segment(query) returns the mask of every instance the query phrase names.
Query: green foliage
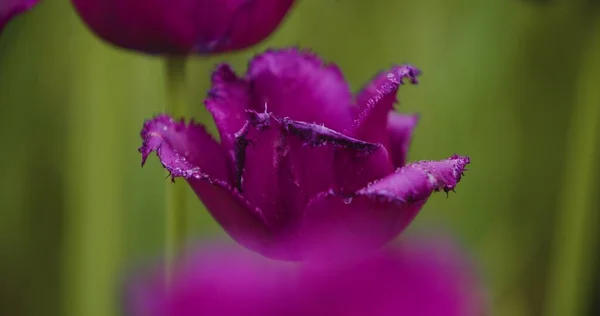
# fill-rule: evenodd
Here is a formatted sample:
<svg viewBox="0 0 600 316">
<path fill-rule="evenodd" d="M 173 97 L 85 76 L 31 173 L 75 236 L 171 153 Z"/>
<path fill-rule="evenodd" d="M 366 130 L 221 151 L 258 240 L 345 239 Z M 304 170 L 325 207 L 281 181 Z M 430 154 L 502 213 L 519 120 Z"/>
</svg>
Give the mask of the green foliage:
<svg viewBox="0 0 600 316">
<path fill-rule="evenodd" d="M 472 156 L 472 164 L 456 195 L 435 195 L 408 233 L 441 225 L 459 236 L 476 261 L 487 288 L 492 315 L 539 315 L 546 306 L 586 312 L 590 303 L 589 281 L 596 276 L 598 241 L 584 234 L 584 243 L 558 237 L 597 229 L 596 221 L 583 225 L 561 226 L 571 209 L 564 191 L 572 187 L 585 189 L 586 173 L 600 174 L 590 161 L 598 161 L 599 131 L 592 125 L 571 117 L 597 113 L 598 99 L 592 92 L 600 83 L 598 46 L 589 42 L 600 37 L 598 22 L 600 8 L 589 1 L 576 2 L 499 0 L 417 1 L 301 0 L 287 21 L 269 41 L 246 52 L 212 58 L 195 57 L 189 65 L 189 101 L 197 120 L 209 120 L 202 104 L 214 64 L 226 60 L 242 72 L 249 57 L 266 47 L 291 45 L 311 48 L 328 60 L 338 63 L 356 91 L 376 72 L 396 63 L 409 62 L 424 70 L 420 85 L 401 88 L 400 111 L 422 113 L 409 158 L 445 158 L 455 152 Z M 125 269 L 160 253 L 164 242 L 164 184 L 167 176 L 156 159 L 150 159 L 146 168 L 140 169 L 139 134 L 143 121 L 164 109 L 165 97 L 162 59 L 121 51 L 100 41 L 80 22 L 67 1 L 45 1 L 32 12 L 12 21 L 0 38 L 0 174 L 4 175 L 0 184 L 0 255 L 0 305 L 12 315 L 119 315 L 118 291 Z M 190 190 L 188 195 L 189 228 L 197 239 L 209 234 L 222 234 Z M 591 189 L 574 196 L 582 202 L 573 204 L 573 214 L 591 214 L 598 201 Z M 562 300 L 564 291 L 577 291 L 578 299 L 555 305 L 545 303 L 545 299 Z M 565 273 L 555 264 L 566 261 L 569 269 L 581 269 L 579 274 Z M 571 131 L 581 123 L 591 125 L 581 133 Z M 578 146 L 592 147 L 578 152 Z M 567 172 L 580 174 L 566 178 Z"/>
</svg>

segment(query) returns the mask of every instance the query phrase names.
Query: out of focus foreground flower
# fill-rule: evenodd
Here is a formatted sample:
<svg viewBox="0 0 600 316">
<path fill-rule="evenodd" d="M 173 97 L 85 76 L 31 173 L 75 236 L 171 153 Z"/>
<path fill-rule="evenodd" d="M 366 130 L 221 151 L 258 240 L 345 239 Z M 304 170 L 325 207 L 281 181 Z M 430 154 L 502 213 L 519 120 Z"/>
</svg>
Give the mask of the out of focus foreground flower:
<svg viewBox="0 0 600 316">
<path fill-rule="evenodd" d="M 397 90 L 405 78 L 416 84 L 419 70 L 409 65 L 397 66 L 378 75 L 356 98 L 352 98 L 348 85 L 336 65 L 323 63 L 318 57 L 308 52 L 287 49 L 267 52 L 251 60 L 246 76 L 240 78 L 226 65 L 219 66 L 213 75 L 213 85 L 205 104 L 215 120 L 220 136 L 220 142 L 215 141 L 202 125 L 175 120 L 163 114 L 146 122 L 141 133 L 143 144 L 140 149 L 144 162 L 152 151 L 156 151 L 163 165 L 173 176 L 186 178 L 210 213 L 231 236 L 242 245 L 270 257 L 295 260 L 303 259 L 318 246 L 340 239 L 353 239 L 352 246 L 367 249 L 379 247 L 400 233 L 412 220 L 433 192 L 454 190 L 470 158 L 456 155 L 441 161 L 421 161 L 405 165 L 406 152 L 417 117 L 394 112 Z"/>
<path fill-rule="evenodd" d="M 181 316 L 212 315 L 229 316 L 237 315 L 256 316 L 404 316 L 479 316 L 483 306 L 482 296 L 472 269 L 462 253 L 452 243 L 428 242 L 406 243 L 401 247 L 387 249 L 348 261 L 321 261 L 297 264 L 270 260 L 236 247 L 207 249 L 197 252 L 181 265 L 172 278 L 169 295 L 165 295 L 164 280 L 160 274 L 138 274 L 127 287 L 126 304 L 127 316 Z"/>
<path fill-rule="evenodd" d="M 0 31 L 1 33 L 4 27 L 11 19 L 17 15 L 22 13 L 30 9 L 37 4 L 40 0 L 0 0 Z"/>
<path fill-rule="evenodd" d="M 295 0 L 71 0 L 81 17 L 97 35 L 108 42 L 123 48 L 153 54 L 167 54 L 184 55 L 197 53 L 205 54 L 239 50 L 258 43 L 271 34 L 283 19 Z"/>
</svg>

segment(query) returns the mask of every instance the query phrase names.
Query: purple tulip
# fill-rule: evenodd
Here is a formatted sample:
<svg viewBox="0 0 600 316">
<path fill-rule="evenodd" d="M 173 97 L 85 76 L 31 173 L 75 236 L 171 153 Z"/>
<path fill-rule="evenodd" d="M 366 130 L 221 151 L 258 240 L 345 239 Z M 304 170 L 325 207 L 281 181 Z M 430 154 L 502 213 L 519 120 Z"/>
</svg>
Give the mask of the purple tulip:
<svg viewBox="0 0 600 316">
<path fill-rule="evenodd" d="M 213 75 L 213 86 L 205 103 L 216 122 L 221 142 L 215 141 L 202 125 L 174 120 L 164 114 L 146 122 L 141 133 L 143 163 L 152 151 L 156 151 L 164 167 L 175 177 L 185 177 L 217 222 L 239 243 L 269 257 L 292 260 L 304 259 L 328 243 L 352 239 L 352 249 L 369 249 L 379 247 L 396 236 L 410 223 L 433 192 L 454 190 L 470 158 L 455 155 L 442 161 L 421 161 L 404 165 L 411 133 L 417 118 L 396 113 L 393 108 L 397 91 L 404 78 L 415 84 L 419 70 L 409 65 L 397 66 L 379 75 L 354 100 L 339 69 L 334 64 L 325 64 L 316 55 L 292 49 L 267 52 L 254 58 L 245 77 L 239 77 L 226 65 L 219 66 Z"/>
<path fill-rule="evenodd" d="M 0 33 L 4 27 L 11 19 L 17 15 L 29 10 L 37 4 L 40 0 L 0 0 Z"/>
<path fill-rule="evenodd" d="M 258 43 L 270 35 L 280 23 L 295 0 L 132 0 L 71 0 L 82 18 L 97 35 L 106 41 L 126 49 L 155 54 L 170 54 L 181 55 L 197 53 L 204 54 L 239 50 Z"/>
<path fill-rule="evenodd" d="M 348 261 L 322 261 L 293 264 L 280 261 L 272 261 L 238 248 L 216 247 L 196 252 L 179 266 L 172 279 L 169 296 L 165 294 L 163 277 L 155 272 L 148 274 L 138 274 L 128 285 L 125 297 L 127 316 L 187 316 L 204 315 L 235 316 L 239 315 L 254 316 L 363 316 L 367 315 L 380 316 L 413 315 L 418 316 L 483 316 L 483 298 L 471 266 L 456 246 L 446 241 L 437 240 L 433 242 L 406 242 L 402 247 L 388 249 Z"/>
</svg>

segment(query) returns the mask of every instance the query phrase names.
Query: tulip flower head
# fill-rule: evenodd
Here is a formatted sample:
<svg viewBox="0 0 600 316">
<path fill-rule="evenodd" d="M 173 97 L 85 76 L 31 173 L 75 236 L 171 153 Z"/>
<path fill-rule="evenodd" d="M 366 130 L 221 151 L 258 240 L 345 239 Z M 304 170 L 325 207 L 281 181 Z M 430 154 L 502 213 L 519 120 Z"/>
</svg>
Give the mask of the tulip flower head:
<svg viewBox="0 0 600 316">
<path fill-rule="evenodd" d="M 293 4 L 294 0 L 72 0 L 75 7 L 84 22 L 101 38 L 110 43 L 123 48 L 146 53 L 182 55 L 193 54 L 207 54 L 239 50 L 254 45 L 268 37 L 280 23 Z"/>
<path fill-rule="evenodd" d="M 4 27 L 11 19 L 17 15 L 27 11 L 34 7 L 40 0 L 0 0 L 0 33 Z"/>
<path fill-rule="evenodd" d="M 165 291 L 162 269 L 146 274 L 139 274 L 127 284 L 126 299 L 126 315 L 133 316 L 235 316 L 239 315 L 256 316 L 389 316 L 404 315 L 427 316 L 482 316 L 483 301 L 472 266 L 454 244 L 436 241 L 405 242 L 401 247 L 390 248 L 346 261 L 323 261 L 295 264 L 269 260 L 235 247 L 216 247 L 197 250 L 175 271 L 168 295 Z"/>
<path fill-rule="evenodd" d="M 324 63 L 313 53 L 292 49 L 265 52 L 251 60 L 246 76 L 238 77 L 227 64 L 219 66 L 213 74 L 212 87 L 205 103 L 218 128 L 220 141 L 216 141 L 201 125 L 193 122 L 188 123 L 162 115 L 146 122 L 141 133 L 143 144 L 140 149 L 144 162 L 151 152 L 156 151 L 161 162 L 173 177 L 185 177 L 217 222 L 240 244 L 273 258 L 303 260 L 325 244 L 342 240 L 346 244 L 366 250 L 379 247 L 398 235 L 413 219 L 433 192 L 454 190 L 470 158 L 455 155 L 441 161 L 420 161 L 405 165 L 406 155 L 412 132 L 417 120 L 414 115 L 403 115 L 394 111 L 397 90 L 406 81 L 416 84 L 419 70 L 410 65 L 396 66 L 380 74 L 354 98 L 337 65 Z"/>
</svg>

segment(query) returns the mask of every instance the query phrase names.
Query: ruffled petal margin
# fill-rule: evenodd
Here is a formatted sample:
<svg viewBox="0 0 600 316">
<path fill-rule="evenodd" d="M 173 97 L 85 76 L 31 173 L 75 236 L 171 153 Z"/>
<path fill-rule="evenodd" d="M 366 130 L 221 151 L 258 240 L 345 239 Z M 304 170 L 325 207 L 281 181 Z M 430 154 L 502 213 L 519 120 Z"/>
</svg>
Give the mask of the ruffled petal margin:
<svg viewBox="0 0 600 316">
<path fill-rule="evenodd" d="M 354 253 L 383 245 L 403 231 L 416 216 L 431 194 L 437 191 L 443 191 L 447 192 L 453 190 L 461 178 L 466 166 L 470 161 L 468 157 L 455 155 L 447 159 L 439 161 L 422 161 L 409 164 L 399 169 L 394 173 L 359 190 L 350 195 L 340 195 L 333 192 L 324 192 L 310 202 L 305 209 L 301 234 L 306 238 L 306 243 L 309 253 L 313 249 L 329 249 L 326 243 L 337 243 L 341 240 L 345 240 L 346 250 Z"/>
<path fill-rule="evenodd" d="M 407 79 L 413 84 L 418 84 L 417 78 L 420 74 L 420 70 L 413 66 L 409 65 L 400 65 L 393 68 L 376 76 L 374 80 L 361 91 L 356 98 L 356 102 L 358 107 L 358 112 L 352 125 L 347 132 L 348 135 L 371 142 L 381 143 L 388 146 L 389 140 L 385 138 L 387 134 L 385 130 L 388 122 L 388 113 L 394 109 L 394 105 L 397 100 L 397 93 L 400 86 L 404 84 L 404 80 Z"/>
<path fill-rule="evenodd" d="M 143 165 L 150 153 L 155 151 L 164 167 L 170 172 L 172 178 L 179 177 L 185 178 L 189 183 L 215 220 L 221 225 L 234 240 L 252 250 L 267 254 L 271 253 L 272 239 L 261 210 L 251 205 L 230 183 L 231 175 L 228 171 L 223 151 L 219 144 L 207 133 L 202 125 L 193 123 L 187 124 L 182 121 L 177 122 L 165 115 L 161 115 L 146 122 L 141 133 L 143 144 L 140 149 Z"/>
</svg>

